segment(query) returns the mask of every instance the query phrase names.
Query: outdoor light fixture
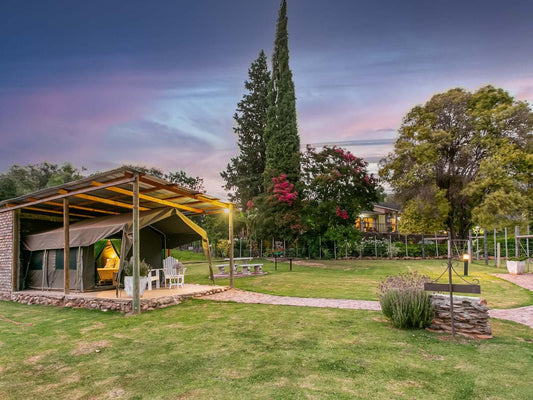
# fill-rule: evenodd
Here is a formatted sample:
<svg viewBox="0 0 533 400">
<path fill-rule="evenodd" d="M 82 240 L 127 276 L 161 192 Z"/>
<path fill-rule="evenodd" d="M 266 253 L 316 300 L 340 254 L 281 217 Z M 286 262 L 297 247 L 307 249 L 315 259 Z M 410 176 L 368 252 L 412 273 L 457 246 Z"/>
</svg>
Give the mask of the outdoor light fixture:
<svg viewBox="0 0 533 400">
<path fill-rule="evenodd" d="M 464 253 L 462 257 L 464 262 L 464 276 L 468 276 L 468 264 L 470 257 L 471 256 L 467 253 Z"/>
</svg>

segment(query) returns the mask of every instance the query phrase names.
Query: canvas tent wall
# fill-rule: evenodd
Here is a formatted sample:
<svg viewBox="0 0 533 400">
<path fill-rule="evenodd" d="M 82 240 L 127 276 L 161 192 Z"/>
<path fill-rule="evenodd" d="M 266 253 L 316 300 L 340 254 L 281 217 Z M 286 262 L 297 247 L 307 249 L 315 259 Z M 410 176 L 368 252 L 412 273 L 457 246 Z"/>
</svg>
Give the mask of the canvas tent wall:
<svg viewBox="0 0 533 400">
<path fill-rule="evenodd" d="M 27 254 L 25 261 L 26 265 L 25 276 L 26 287 L 33 289 L 62 289 L 64 286 L 64 268 L 63 249 L 52 249 L 48 250 L 39 250 Z M 95 284 L 94 253 L 93 245 L 85 247 L 71 248 L 69 256 L 70 280 L 70 288 L 73 290 L 78 290 L 82 291 L 94 288 Z"/>
<path fill-rule="evenodd" d="M 201 239 L 210 264 L 210 259 L 206 232 L 192 221 L 174 208 L 160 208 L 139 213 L 139 218 L 141 257 L 155 267 L 161 267 L 163 248 L 172 248 Z M 121 237 L 120 262 L 120 269 L 122 270 L 124 262 L 131 254 L 133 225 L 131 213 L 117 215 L 86 220 L 71 224 L 69 228 L 71 248 L 87 248 L 94 245 L 98 240 L 115 237 Z M 59 250 L 63 248 L 64 232 L 61 227 L 50 231 L 26 236 L 22 241 L 23 248 L 31 252 Z M 86 273 L 88 278 L 90 269 L 94 283 L 94 259 L 92 259 L 92 268 L 84 268 L 81 272 L 84 280 Z M 64 279 L 58 276 L 54 280 L 54 285 L 62 285 Z M 48 260 L 43 256 L 42 266 Z M 80 274 L 79 269 L 76 274 Z M 73 288 L 71 278 L 71 288 Z"/>
</svg>

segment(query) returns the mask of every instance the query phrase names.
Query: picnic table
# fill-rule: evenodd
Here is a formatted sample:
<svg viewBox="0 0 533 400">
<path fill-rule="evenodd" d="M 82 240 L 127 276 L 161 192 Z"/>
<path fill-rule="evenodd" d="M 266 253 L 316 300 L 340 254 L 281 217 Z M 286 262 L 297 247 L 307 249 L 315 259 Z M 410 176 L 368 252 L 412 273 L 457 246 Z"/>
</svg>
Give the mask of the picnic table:
<svg viewBox="0 0 533 400">
<path fill-rule="evenodd" d="M 242 274 L 245 275 L 250 275 L 251 272 L 250 269 L 252 266 L 254 269 L 254 273 L 261 273 L 263 264 L 255 263 L 250 263 L 253 259 L 253 257 L 237 257 L 233 259 L 234 261 L 234 272 L 238 274 L 238 269 L 241 268 Z M 218 274 L 225 274 L 225 268 L 230 266 L 227 264 L 220 264 L 215 266 L 218 270 Z M 230 261 L 230 258 L 225 258 L 224 261 Z"/>
</svg>

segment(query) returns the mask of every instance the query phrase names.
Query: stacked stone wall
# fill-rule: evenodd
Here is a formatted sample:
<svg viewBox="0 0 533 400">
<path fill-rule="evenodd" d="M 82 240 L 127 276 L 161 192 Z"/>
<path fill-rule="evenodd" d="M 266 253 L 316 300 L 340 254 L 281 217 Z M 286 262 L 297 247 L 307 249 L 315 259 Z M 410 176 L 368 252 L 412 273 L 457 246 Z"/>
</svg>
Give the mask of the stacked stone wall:
<svg viewBox="0 0 533 400">
<path fill-rule="evenodd" d="M 492 332 L 489 320 L 489 309 L 486 304 L 486 301 L 479 298 L 460 296 L 453 296 L 454 318 L 454 323 L 455 333 L 464 336 L 473 338 L 486 339 L 492 338 Z M 451 333 L 451 324 L 450 301 L 449 295 L 435 294 L 431 296 L 435 309 L 435 318 L 428 329 L 437 332 L 442 331 Z"/>
<path fill-rule="evenodd" d="M 13 252 L 13 233 L 14 211 L 8 211 L 6 212 L 0 213 L 0 299 L 5 297 L 12 292 L 12 274 Z"/>
<path fill-rule="evenodd" d="M 127 313 L 131 312 L 132 308 L 132 298 L 116 298 L 110 299 L 71 294 L 67 295 L 57 292 L 48 292 L 22 291 L 20 292 L 14 292 L 9 296 L 0 297 L 3 300 L 10 300 L 24 304 L 34 304 L 64 307 L 94 309 L 104 311 L 117 311 Z M 149 299 L 141 299 L 141 311 L 147 311 L 179 304 L 185 299 L 223 292 L 230 288 L 226 287 L 214 287 L 214 288 L 190 294 L 176 295 L 167 296 Z"/>
</svg>

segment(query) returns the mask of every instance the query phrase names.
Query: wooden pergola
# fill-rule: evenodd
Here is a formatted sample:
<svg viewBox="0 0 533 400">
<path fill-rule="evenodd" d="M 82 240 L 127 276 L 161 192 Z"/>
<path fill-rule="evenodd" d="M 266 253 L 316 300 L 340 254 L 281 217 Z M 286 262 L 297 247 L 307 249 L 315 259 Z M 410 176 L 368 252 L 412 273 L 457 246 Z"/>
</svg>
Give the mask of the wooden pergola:
<svg viewBox="0 0 533 400">
<path fill-rule="evenodd" d="M 0 212 L 15 211 L 17 215 L 14 229 L 18 237 L 19 217 L 40 220 L 62 221 L 64 232 L 64 265 L 69 265 L 70 249 L 69 222 L 105 216 L 121 214 L 125 210 L 131 211 L 133 226 L 133 270 L 134 274 L 133 313 L 140 313 L 139 280 L 139 211 L 143 211 L 166 207 L 175 208 L 186 216 L 203 215 L 222 213 L 229 213 L 229 241 L 233 244 L 233 204 L 209 195 L 186 188 L 157 177 L 146 174 L 134 168 L 126 166 L 96 174 L 83 179 L 0 202 Z M 234 287 L 233 246 L 230 246 L 230 286 Z M 69 294 L 69 267 L 64 269 L 64 293 Z M 18 260 L 18 246 L 15 247 L 13 258 Z"/>
</svg>

